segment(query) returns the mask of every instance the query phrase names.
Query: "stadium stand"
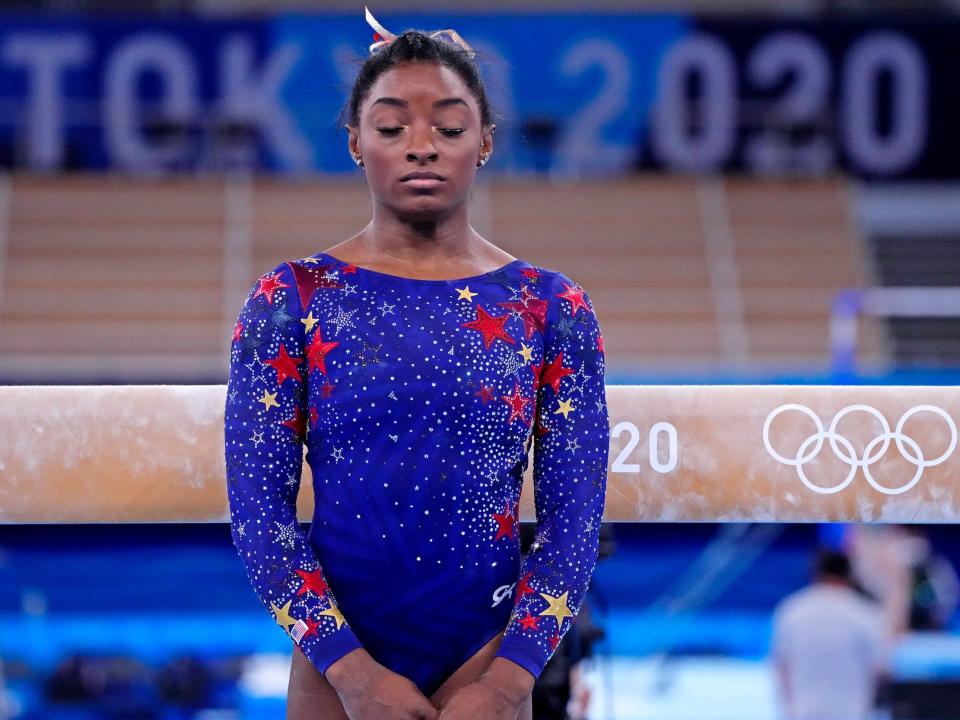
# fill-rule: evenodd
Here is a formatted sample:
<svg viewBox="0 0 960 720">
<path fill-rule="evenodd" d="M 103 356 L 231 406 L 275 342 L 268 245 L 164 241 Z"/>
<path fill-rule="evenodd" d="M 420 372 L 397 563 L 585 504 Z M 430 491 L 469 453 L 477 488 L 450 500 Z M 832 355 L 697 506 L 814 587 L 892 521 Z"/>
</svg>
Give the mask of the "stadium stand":
<svg viewBox="0 0 960 720">
<path fill-rule="evenodd" d="M 369 197 L 359 184 L 319 180 L 294 182 L 263 178 L 249 181 L 206 178 L 139 179 L 107 177 L 17 175 L 7 186 L 9 212 L 0 308 L 0 372 L 8 381 L 120 382 L 182 380 L 220 382 L 223 376 L 231 330 L 241 299 L 256 275 L 283 259 L 300 257 L 329 247 L 358 231 L 369 215 Z M 873 284 L 861 237 L 852 221 L 847 181 L 722 179 L 641 176 L 625 180 L 570 183 L 494 181 L 479 186 L 473 200 L 477 230 L 522 259 L 563 270 L 588 288 L 603 320 L 611 373 L 688 368 L 825 367 L 829 366 L 829 309 L 838 291 Z M 861 357 L 883 357 L 886 346 L 882 323 L 863 318 Z"/>
</svg>

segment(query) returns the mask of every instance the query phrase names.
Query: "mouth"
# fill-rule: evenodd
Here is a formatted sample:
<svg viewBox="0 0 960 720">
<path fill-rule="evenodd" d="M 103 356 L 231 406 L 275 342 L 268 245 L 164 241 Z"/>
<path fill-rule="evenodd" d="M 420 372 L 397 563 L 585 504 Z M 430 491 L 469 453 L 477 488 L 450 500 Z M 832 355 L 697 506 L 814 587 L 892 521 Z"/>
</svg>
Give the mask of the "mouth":
<svg viewBox="0 0 960 720">
<path fill-rule="evenodd" d="M 431 188 L 436 186 L 445 180 L 443 176 L 429 171 L 417 171 L 408 174 L 400 178 L 400 181 L 412 187 L 419 188 Z"/>
</svg>

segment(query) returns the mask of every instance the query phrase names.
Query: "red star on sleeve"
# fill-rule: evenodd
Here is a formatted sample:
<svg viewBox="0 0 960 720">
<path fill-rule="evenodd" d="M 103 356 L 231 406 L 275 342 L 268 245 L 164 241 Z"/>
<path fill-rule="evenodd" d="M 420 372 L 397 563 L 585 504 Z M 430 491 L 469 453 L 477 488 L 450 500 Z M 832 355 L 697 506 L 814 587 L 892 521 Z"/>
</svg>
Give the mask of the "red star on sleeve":
<svg viewBox="0 0 960 720">
<path fill-rule="evenodd" d="M 302 310 L 306 311 L 315 292 L 319 290 L 338 289 L 343 287 L 342 283 L 327 274 L 333 264 L 322 264 L 318 266 L 308 266 L 302 263 L 294 262 L 287 263 L 293 273 L 298 287 Z"/>
<path fill-rule="evenodd" d="M 272 305 L 274 301 L 273 298 L 275 292 L 281 288 L 290 288 L 289 284 L 285 283 L 274 274 L 270 273 L 260 278 L 258 286 L 253 296 L 254 300 L 258 296 L 263 295 L 267 298 L 268 302 Z"/>
<path fill-rule="evenodd" d="M 326 374 L 325 362 L 325 358 L 335 346 L 339 345 L 339 341 L 324 342 L 322 337 L 321 330 L 318 326 L 311 342 L 307 349 L 307 353 L 309 361 L 308 373 L 316 367 L 322 374 Z"/>
<path fill-rule="evenodd" d="M 461 326 L 481 332 L 485 346 L 488 349 L 495 340 L 499 339 L 510 344 L 515 344 L 515 340 L 507 333 L 504 327 L 505 323 L 509 320 L 510 315 L 494 316 L 489 315 L 480 305 L 476 305 L 476 320 L 461 324 Z"/>
<path fill-rule="evenodd" d="M 290 428 L 294 433 L 294 437 L 299 440 L 303 438 L 306 426 L 306 416 L 301 410 L 299 405 L 294 405 L 295 415 L 296 416 L 281 423 L 283 425 Z"/>
<path fill-rule="evenodd" d="M 517 312 L 524 322 L 525 338 L 529 340 L 535 330 L 543 334 L 545 330 L 548 301 L 537 298 L 526 285 L 522 285 L 522 300 L 497 303 L 502 307 Z"/>
<path fill-rule="evenodd" d="M 535 630 L 539 629 L 538 626 L 539 618 L 532 616 L 528 609 L 526 616 L 522 618 L 517 618 L 524 630 Z"/>
<path fill-rule="evenodd" d="M 244 328 L 241 322 L 238 320 L 234 328 L 232 340 L 235 342 L 241 339 L 241 334 Z"/>
<path fill-rule="evenodd" d="M 301 638 L 301 641 L 312 634 L 318 634 L 318 628 L 320 623 L 308 617 L 304 619 L 304 621 L 308 627 Z"/>
<path fill-rule="evenodd" d="M 584 296 L 584 292 L 582 288 L 578 286 L 572 286 L 563 281 L 565 290 L 561 293 L 557 293 L 556 296 L 571 302 L 571 315 L 575 316 L 577 312 L 581 307 L 588 311 L 592 310 L 585 300 Z"/>
<path fill-rule="evenodd" d="M 290 356 L 282 341 L 279 347 L 279 353 L 277 358 L 264 360 L 264 363 L 275 368 L 277 372 L 277 382 L 279 386 L 288 378 L 292 377 L 299 382 L 303 380 L 297 367 L 302 358 Z"/>
<path fill-rule="evenodd" d="M 535 592 L 528 583 L 534 572 L 530 571 L 523 576 L 518 582 L 516 589 L 515 605 L 527 594 L 532 594 Z"/>
<path fill-rule="evenodd" d="M 551 363 L 542 372 L 540 380 L 540 385 L 551 385 L 555 393 L 559 393 L 559 388 L 560 380 L 564 377 L 574 373 L 573 368 L 563 367 L 563 351 L 560 351 Z"/>
<path fill-rule="evenodd" d="M 303 583 L 297 592 L 298 596 L 310 592 L 320 596 L 326 593 L 328 586 L 322 576 L 322 570 L 318 568 L 317 570 L 310 572 L 297 568 L 296 573 L 302 578 Z"/>
</svg>

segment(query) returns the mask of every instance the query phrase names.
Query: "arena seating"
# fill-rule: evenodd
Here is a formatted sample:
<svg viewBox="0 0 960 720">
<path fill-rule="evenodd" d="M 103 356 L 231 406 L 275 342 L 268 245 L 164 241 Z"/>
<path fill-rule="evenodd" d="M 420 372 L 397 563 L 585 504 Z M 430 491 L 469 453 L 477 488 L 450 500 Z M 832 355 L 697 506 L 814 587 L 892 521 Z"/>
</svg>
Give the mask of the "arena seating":
<svg viewBox="0 0 960 720">
<path fill-rule="evenodd" d="M 231 329 L 245 293 L 257 275 L 281 261 L 328 248 L 358 231 L 368 221 L 370 202 L 363 181 L 194 178 L 135 179 L 106 176 L 17 176 L 8 183 L 9 222 L 0 249 L 5 255 L 0 286 L 0 375 L 10 382 L 93 382 L 223 382 Z M 610 373 L 680 371 L 706 366 L 749 370 L 772 366 L 815 371 L 829 366 L 828 312 L 837 290 L 873 284 L 864 245 L 852 218 L 847 181 L 722 179 L 642 176 L 625 180 L 569 183 L 492 180 L 474 186 L 472 219 L 480 233 L 516 256 L 563 272 L 586 288 L 601 318 Z M 883 327 L 865 318 L 861 354 L 868 358 L 885 354 Z"/>
</svg>

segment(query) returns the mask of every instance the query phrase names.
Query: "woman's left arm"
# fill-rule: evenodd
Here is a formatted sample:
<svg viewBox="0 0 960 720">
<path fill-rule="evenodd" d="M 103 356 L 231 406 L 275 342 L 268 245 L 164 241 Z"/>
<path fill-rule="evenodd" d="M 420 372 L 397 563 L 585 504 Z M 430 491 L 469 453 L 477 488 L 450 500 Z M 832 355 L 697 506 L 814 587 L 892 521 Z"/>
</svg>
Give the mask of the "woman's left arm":
<svg viewBox="0 0 960 720">
<path fill-rule="evenodd" d="M 473 718 L 467 700 L 487 697 L 492 704 L 506 699 L 516 709 L 531 692 L 535 682 L 579 612 L 595 566 L 599 545 L 599 530 L 604 510 L 610 433 L 605 387 L 605 359 L 600 324 L 586 291 L 562 273 L 557 273 L 546 295 L 548 306 L 544 353 L 537 378 L 533 473 L 537 520 L 535 540 L 521 566 L 514 597 L 514 607 L 502 641 L 489 668 L 473 687 L 468 686 L 449 699 L 457 701 L 443 712 L 441 718 Z"/>
<path fill-rule="evenodd" d="M 595 566 L 599 545 L 599 530 L 604 512 L 610 432 L 606 398 L 604 346 L 599 321 L 586 290 L 559 272 L 550 290 L 543 362 L 538 382 L 534 440 L 533 481 L 537 521 L 535 539 L 523 563 L 516 587 L 514 609 L 496 656 L 526 669 L 535 681 L 574 621 L 584 599 Z"/>
</svg>

